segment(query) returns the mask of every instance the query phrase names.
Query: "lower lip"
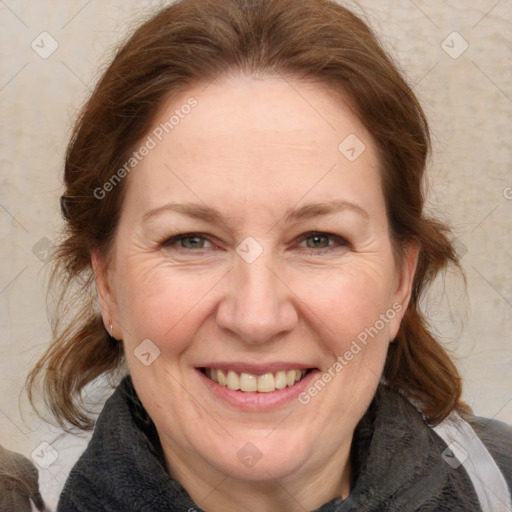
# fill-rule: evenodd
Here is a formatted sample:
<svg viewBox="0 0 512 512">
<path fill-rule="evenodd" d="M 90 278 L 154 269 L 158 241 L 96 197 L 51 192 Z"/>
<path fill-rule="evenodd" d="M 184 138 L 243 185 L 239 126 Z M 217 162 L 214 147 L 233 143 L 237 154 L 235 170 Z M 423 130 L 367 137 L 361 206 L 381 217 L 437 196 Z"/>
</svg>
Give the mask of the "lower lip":
<svg viewBox="0 0 512 512">
<path fill-rule="evenodd" d="M 232 390 L 225 386 L 222 386 L 208 378 L 203 372 L 197 369 L 197 371 L 203 383 L 214 397 L 231 406 L 243 410 L 271 410 L 280 408 L 298 399 L 298 395 L 306 389 L 315 378 L 319 371 L 317 370 L 311 370 L 301 381 L 297 382 L 292 386 L 266 393 L 260 392 L 245 392 Z"/>
</svg>

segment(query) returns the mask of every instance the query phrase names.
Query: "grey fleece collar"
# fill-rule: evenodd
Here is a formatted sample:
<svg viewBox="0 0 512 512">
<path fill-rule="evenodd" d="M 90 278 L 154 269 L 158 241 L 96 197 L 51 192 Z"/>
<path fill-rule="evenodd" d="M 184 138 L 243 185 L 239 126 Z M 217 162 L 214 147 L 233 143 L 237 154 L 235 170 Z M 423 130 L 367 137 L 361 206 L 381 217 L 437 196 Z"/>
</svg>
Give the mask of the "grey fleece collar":
<svg viewBox="0 0 512 512">
<path fill-rule="evenodd" d="M 480 512 L 477 497 L 470 480 L 462 466 L 454 469 L 445 462 L 441 455 L 446 445 L 425 423 L 421 415 L 405 397 L 381 384 L 369 408 L 359 423 L 354 436 L 352 455 L 357 477 L 347 500 L 333 499 L 316 510 L 320 512 Z M 139 401 L 129 377 L 126 377 L 108 400 L 97 422 L 93 436 L 86 450 L 71 472 L 60 500 L 57 512 L 85 511 L 127 512 L 201 511 L 178 482 L 171 479 L 166 471 L 162 451 L 154 425 Z"/>
</svg>

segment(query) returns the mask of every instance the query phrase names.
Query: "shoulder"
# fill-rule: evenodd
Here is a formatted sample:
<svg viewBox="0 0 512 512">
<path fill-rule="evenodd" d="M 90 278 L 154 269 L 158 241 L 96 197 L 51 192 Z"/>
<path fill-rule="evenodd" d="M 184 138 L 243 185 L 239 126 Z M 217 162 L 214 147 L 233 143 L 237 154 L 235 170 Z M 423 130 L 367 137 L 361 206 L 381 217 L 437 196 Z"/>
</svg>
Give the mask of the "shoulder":
<svg viewBox="0 0 512 512">
<path fill-rule="evenodd" d="M 164 458 L 154 426 L 139 400 L 130 378 L 126 377 L 118 386 L 106 402 L 97 420 L 92 437 L 86 449 L 71 471 L 60 498 L 58 512 L 81 510 L 82 511 L 97 511 L 99 503 L 102 510 L 163 510 L 155 505 L 162 497 L 163 490 L 167 489 L 172 503 L 181 498 L 181 488 L 171 480 L 166 470 Z M 148 504 L 145 509 L 140 503 Z"/>
<path fill-rule="evenodd" d="M 512 439 L 512 426 L 502 421 L 491 418 L 488 418 L 476 416 L 471 416 L 466 419 L 482 440 L 486 439 L 491 443 L 503 443 L 507 444 L 507 448 L 512 452 L 512 447 L 511 443 Z"/>
<path fill-rule="evenodd" d="M 504 422 L 495 419 L 473 416 L 466 419 L 485 446 L 502 472 L 512 492 L 512 426 Z"/>
</svg>

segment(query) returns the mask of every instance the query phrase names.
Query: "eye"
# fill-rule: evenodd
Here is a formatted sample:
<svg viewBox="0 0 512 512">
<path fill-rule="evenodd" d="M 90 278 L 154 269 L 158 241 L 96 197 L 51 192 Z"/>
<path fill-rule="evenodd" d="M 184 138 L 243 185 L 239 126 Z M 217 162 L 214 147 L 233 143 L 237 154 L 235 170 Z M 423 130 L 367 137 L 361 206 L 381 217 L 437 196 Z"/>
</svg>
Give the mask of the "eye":
<svg viewBox="0 0 512 512">
<path fill-rule="evenodd" d="M 211 245 L 209 241 L 200 233 L 187 233 L 183 234 L 180 234 L 167 239 L 161 244 L 164 247 L 169 248 L 173 248 L 195 250 L 209 248 Z"/>
<path fill-rule="evenodd" d="M 343 247 L 349 246 L 349 243 L 343 238 L 337 235 L 320 232 L 309 232 L 301 236 L 299 242 L 300 247 L 310 250 L 309 252 L 324 252 Z"/>
</svg>

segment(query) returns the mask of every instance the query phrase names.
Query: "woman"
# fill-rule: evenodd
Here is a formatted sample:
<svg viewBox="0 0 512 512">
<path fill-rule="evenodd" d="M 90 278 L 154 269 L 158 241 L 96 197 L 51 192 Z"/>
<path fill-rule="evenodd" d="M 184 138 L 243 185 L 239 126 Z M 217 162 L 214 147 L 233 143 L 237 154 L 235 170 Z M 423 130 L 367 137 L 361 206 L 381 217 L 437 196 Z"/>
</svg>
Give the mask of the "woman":
<svg viewBox="0 0 512 512">
<path fill-rule="evenodd" d="M 58 510 L 348 511 L 478 511 L 510 507 L 512 430 L 504 424 L 475 418 L 461 400 L 461 380 L 454 365 L 428 329 L 418 303 L 428 284 L 447 264 L 459 264 L 446 227 L 423 213 L 422 183 L 429 146 L 428 124 L 415 96 L 364 22 L 342 6 L 327 0 L 182 0 L 164 9 L 140 27 L 120 49 L 83 110 L 68 148 L 62 204 L 68 230 L 57 254 L 56 277 L 64 279 L 63 308 L 75 304 L 78 314 L 66 325 L 63 315 L 55 329 L 55 341 L 29 377 L 29 388 L 41 372 L 51 408 L 63 426 L 92 427 L 82 400 L 87 385 L 102 375 L 125 376 L 97 419 L 91 443 L 69 476 Z"/>
</svg>

